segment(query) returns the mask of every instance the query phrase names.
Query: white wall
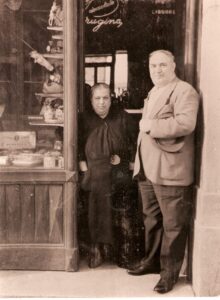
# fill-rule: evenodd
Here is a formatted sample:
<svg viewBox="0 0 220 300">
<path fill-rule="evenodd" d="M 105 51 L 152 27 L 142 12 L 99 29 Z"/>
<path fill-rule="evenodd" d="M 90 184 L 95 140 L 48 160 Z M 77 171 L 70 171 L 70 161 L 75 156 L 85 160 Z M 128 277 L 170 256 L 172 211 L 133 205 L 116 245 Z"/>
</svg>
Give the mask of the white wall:
<svg viewBox="0 0 220 300">
<path fill-rule="evenodd" d="M 197 202 L 195 224 L 195 229 L 193 259 L 193 287 L 197 296 L 215 296 L 220 294 L 220 0 L 203 0 L 201 38 L 201 59 L 200 80 L 201 102 L 203 113 L 202 123 L 203 133 L 203 141 L 201 149 L 201 175 L 197 193 Z"/>
</svg>

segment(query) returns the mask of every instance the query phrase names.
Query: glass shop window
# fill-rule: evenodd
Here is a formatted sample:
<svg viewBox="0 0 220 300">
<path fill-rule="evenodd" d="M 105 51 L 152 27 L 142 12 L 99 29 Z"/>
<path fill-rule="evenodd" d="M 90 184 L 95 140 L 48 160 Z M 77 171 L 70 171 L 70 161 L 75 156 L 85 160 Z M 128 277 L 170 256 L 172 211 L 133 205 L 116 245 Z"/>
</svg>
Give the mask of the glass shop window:
<svg viewBox="0 0 220 300">
<path fill-rule="evenodd" d="M 25 0 L 9 0 L 4 1 L 0 1 L 0 54 L 0 168 L 38 168 L 55 169 L 64 167 L 63 149 L 64 111 L 63 82 L 63 6 L 62 0 L 39 0 L 35 1 Z"/>
<path fill-rule="evenodd" d="M 127 90 L 128 88 L 128 79 L 127 81 L 128 73 L 128 57 L 126 49 L 125 51 L 116 51 L 115 68 L 114 87 L 115 93 L 120 95 L 121 93 L 122 92 Z"/>
<path fill-rule="evenodd" d="M 98 82 L 103 82 L 107 84 L 111 84 L 111 77 L 115 81 L 113 82 L 115 94 L 119 93 L 123 90 L 127 90 L 127 76 L 128 68 L 127 55 L 127 51 L 116 51 L 114 55 L 87 55 L 85 58 L 85 83 L 91 86 Z"/>
<path fill-rule="evenodd" d="M 98 56 L 92 55 L 87 55 L 85 58 L 85 83 L 91 85 L 91 86 L 98 82 L 103 82 L 107 84 L 110 84 L 111 77 L 111 73 L 114 72 L 113 67 L 113 59 L 112 55 L 111 55 L 105 54 L 107 55 L 96 55 Z"/>
</svg>

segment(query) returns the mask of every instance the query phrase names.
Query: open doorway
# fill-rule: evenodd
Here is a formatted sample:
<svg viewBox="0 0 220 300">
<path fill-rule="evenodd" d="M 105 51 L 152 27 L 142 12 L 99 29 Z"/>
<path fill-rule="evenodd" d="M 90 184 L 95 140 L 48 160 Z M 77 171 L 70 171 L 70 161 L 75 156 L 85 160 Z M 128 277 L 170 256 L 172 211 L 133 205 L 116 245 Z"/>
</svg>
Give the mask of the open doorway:
<svg viewBox="0 0 220 300">
<path fill-rule="evenodd" d="M 114 1 L 84 1 L 82 8 L 81 23 L 82 21 L 81 39 L 83 51 L 83 57 L 81 61 L 81 71 L 84 79 L 81 83 L 81 94 L 79 106 L 80 112 L 84 112 L 90 104 L 90 100 L 87 94 L 88 89 L 83 86 L 93 85 L 98 82 L 104 82 L 110 85 L 112 96 L 112 102 L 115 106 L 119 106 L 126 110 L 130 115 L 134 122 L 133 133 L 137 138 L 138 130 L 138 124 L 141 115 L 140 110 L 143 106 L 144 100 L 148 92 L 152 86 L 148 71 L 148 56 L 151 51 L 158 49 L 166 49 L 172 51 L 176 57 L 177 69 L 177 74 L 183 78 L 184 72 L 184 56 L 185 30 L 184 30 L 186 14 L 186 1 L 172 0 L 116 0 Z M 138 259 L 143 253 L 143 241 L 144 237 L 141 213 L 141 206 L 136 184 L 134 182 L 133 187 L 134 206 L 136 210 L 134 215 L 134 219 L 139 218 L 138 222 L 131 220 L 132 232 L 131 240 L 135 240 L 138 248 L 136 252 L 132 248 L 128 254 L 130 261 Z M 80 203 L 79 222 L 84 225 L 79 225 L 79 239 L 85 239 L 88 232 L 82 230 L 86 227 L 86 201 L 83 195 Z M 83 245 L 85 241 L 80 241 Z"/>
</svg>

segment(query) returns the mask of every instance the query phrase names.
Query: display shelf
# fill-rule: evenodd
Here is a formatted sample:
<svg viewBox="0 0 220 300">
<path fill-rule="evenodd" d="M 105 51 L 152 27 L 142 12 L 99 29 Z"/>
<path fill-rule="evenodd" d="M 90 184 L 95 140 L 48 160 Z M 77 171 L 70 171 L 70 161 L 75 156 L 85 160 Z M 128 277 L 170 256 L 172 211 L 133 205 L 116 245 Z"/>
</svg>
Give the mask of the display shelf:
<svg viewBox="0 0 220 300">
<path fill-rule="evenodd" d="M 29 115 L 26 117 L 29 121 L 38 120 L 44 120 L 44 117 L 41 115 Z"/>
<path fill-rule="evenodd" d="M 58 127 L 56 126 L 60 127 L 64 127 L 64 124 L 60 122 L 57 122 L 55 119 L 54 122 L 45 122 L 44 120 L 40 120 L 36 119 L 34 120 L 29 120 L 29 125 L 32 126 L 50 126 L 55 127 L 53 126 Z"/>
<path fill-rule="evenodd" d="M 34 126 L 58 126 L 63 127 L 64 125 L 63 123 L 55 119 L 51 119 L 50 121 L 45 122 L 44 117 L 41 115 L 30 115 L 27 117 L 29 125 Z"/>
<path fill-rule="evenodd" d="M 36 93 L 34 94 L 38 97 L 45 98 L 59 98 L 63 99 L 64 95 L 63 93 Z"/>
<path fill-rule="evenodd" d="M 63 53 L 53 53 L 55 54 L 50 53 L 41 54 L 44 56 L 42 57 L 48 58 L 59 59 L 63 59 L 64 57 Z"/>
<path fill-rule="evenodd" d="M 40 170 L 44 171 L 44 170 L 52 172 L 50 171 L 62 171 L 65 169 L 57 166 L 56 166 L 52 168 L 49 169 L 44 167 L 43 165 L 39 166 L 34 166 L 34 170 L 37 171 L 35 170 Z M 5 170 L 9 170 L 12 169 L 10 170 L 16 169 L 16 173 L 19 170 L 21 170 L 21 166 L 11 165 L 0 165 L 0 169 L 1 171 L 7 169 Z M 33 173 L 33 166 L 22 166 L 22 171 L 26 170 L 24 169 L 31 170 Z"/>
<path fill-rule="evenodd" d="M 48 26 L 47 28 L 48 30 L 57 31 L 63 31 L 63 27 L 62 26 L 58 27 L 60 26 Z"/>
<path fill-rule="evenodd" d="M 63 40 L 63 35 L 52 35 L 52 39 L 57 40 Z"/>
</svg>

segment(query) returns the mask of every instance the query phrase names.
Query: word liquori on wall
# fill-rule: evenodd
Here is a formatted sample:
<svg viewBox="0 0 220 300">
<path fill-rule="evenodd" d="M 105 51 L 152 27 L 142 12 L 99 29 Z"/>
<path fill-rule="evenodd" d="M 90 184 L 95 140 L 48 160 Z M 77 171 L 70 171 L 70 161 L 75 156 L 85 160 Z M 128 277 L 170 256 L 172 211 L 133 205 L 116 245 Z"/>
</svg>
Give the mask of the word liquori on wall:
<svg viewBox="0 0 220 300">
<path fill-rule="evenodd" d="M 128 1 L 126 0 L 85 0 L 85 22 L 87 25 L 91 25 L 92 32 L 96 32 L 100 30 L 100 28 L 108 26 L 119 28 L 123 25 L 123 20 L 122 15 L 124 3 Z"/>
</svg>

